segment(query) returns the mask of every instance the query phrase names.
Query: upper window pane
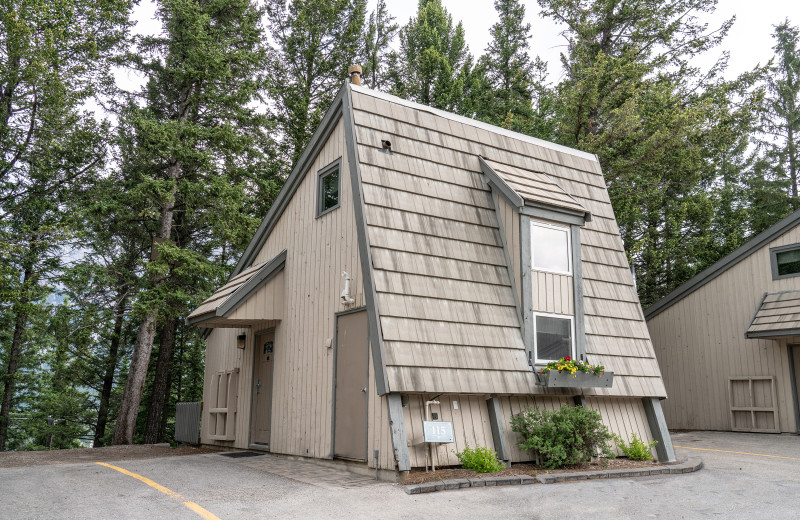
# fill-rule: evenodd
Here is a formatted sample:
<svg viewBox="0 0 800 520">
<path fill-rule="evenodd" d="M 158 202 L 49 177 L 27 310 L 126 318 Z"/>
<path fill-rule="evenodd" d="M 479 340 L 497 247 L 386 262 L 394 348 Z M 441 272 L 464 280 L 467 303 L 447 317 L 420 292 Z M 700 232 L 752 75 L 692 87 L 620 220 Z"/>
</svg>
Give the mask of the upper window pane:
<svg viewBox="0 0 800 520">
<path fill-rule="evenodd" d="M 535 320 L 536 338 L 536 359 L 542 361 L 554 361 L 572 355 L 572 324 L 570 319 L 549 316 L 537 315 Z"/>
<path fill-rule="evenodd" d="M 531 231 L 532 268 L 542 270 L 563 273 L 570 273 L 570 243 L 569 228 L 562 227 L 532 222 Z"/>
<path fill-rule="evenodd" d="M 321 175 L 319 179 L 319 207 L 318 214 L 320 215 L 338 206 L 339 202 L 339 170 L 338 166 L 328 172 Z"/>
<path fill-rule="evenodd" d="M 779 276 L 782 276 L 800 273 L 800 249 L 795 249 L 776 253 L 777 269 Z"/>
</svg>

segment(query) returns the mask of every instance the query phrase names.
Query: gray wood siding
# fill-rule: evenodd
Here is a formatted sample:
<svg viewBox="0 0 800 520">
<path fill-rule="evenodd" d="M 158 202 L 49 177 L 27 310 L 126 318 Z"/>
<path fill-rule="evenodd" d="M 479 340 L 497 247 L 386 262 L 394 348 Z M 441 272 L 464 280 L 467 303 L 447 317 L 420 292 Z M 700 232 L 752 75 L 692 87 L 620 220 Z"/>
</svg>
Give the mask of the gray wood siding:
<svg viewBox="0 0 800 520">
<path fill-rule="evenodd" d="M 574 305 L 573 276 L 532 270 L 531 274 L 532 292 L 532 310 L 535 312 L 540 312 L 569 315 L 574 315 Z"/>
<path fill-rule="evenodd" d="M 284 290 L 282 299 L 269 301 L 254 295 L 254 300 L 236 311 L 249 316 L 267 312 L 270 305 L 282 306 L 284 316 L 277 324 L 275 342 L 271 447 L 272 452 L 321 458 L 331 457 L 333 349 L 325 346 L 327 339 L 334 339 L 335 313 L 364 305 L 363 282 L 358 251 L 348 160 L 345 148 L 343 125 L 340 121 L 315 160 L 255 260 L 256 264 L 267 260 L 284 249 L 288 251 L 284 271 L 266 285 L 281 284 Z M 215 329 L 208 338 L 206 374 L 235 367 L 240 368 L 236 442 L 219 443 L 247 447 L 252 383 L 253 329 Z M 340 207 L 316 219 L 316 172 L 340 157 L 342 161 L 340 176 Z M 351 274 L 351 296 L 356 300 L 354 305 L 346 307 L 339 301 L 343 285 L 342 270 Z M 235 349 L 235 335 L 242 332 L 249 334 L 246 350 Z"/>
<path fill-rule="evenodd" d="M 494 449 L 494 445 L 486 401 L 489 395 L 445 394 L 438 397 L 439 405 L 431 405 L 431 411 L 439 413 L 439 420 L 452 422 L 455 443 L 435 446 L 432 455 L 437 467 L 460 465 L 454 451 L 459 452 L 467 446 L 482 446 Z M 634 433 L 648 443 L 652 438 L 642 403 L 640 399 L 592 397 L 587 399 L 587 405 L 601 414 L 605 425 L 624 439 L 630 442 Z M 520 449 L 521 436 L 511 430 L 511 417 L 529 408 L 555 410 L 563 406 L 573 406 L 571 398 L 559 396 L 507 396 L 499 398 L 503 428 L 512 463 L 529 461 L 533 460 L 531 454 Z M 409 452 L 412 467 L 424 467 L 427 447 L 419 443 L 423 437 L 422 423 L 425 415 L 425 395 L 409 395 L 407 405 L 403 408 Z M 458 409 L 453 408 L 453 401 L 458 402 Z"/>
<path fill-rule="evenodd" d="M 666 396 L 598 162 L 484 129 L 373 96 L 366 89 L 353 89 L 355 130 L 364 185 L 367 223 L 387 357 L 387 372 L 391 391 L 478 392 L 505 394 L 541 394 L 525 361 L 520 327 L 513 324 L 511 306 L 516 300 L 510 278 L 518 279 L 518 223 L 512 214 L 482 181 L 478 155 L 488 159 L 501 168 L 523 176 L 528 172 L 545 174 L 594 217 L 581 231 L 587 354 L 591 362 L 602 360 L 608 369 L 620 374 L 612 389 L 586 389 L 585 394 L 624 396 Z M 544 279 L 543 288 L 550 283 L 565 295 L 556 301 L 555 293 L 541 292 L 544 308 L 574 310 L 569 282 Z M 472 305 L 441 305 L 445 300 L 460 301 L 466 291 Z M 392 155 L 379 151 L 382 138 L 392 140 Z M 500 232 L 508 245 L 511 267 L 507 266 Z M 414 293 L 425 300 L 401 298 Z"/>
<path fill-rule="evenodd" d="M 800 227 L 791 230 L 758 250 L 708 283 L 649 320 L 648 324 L 670 398 L 662 404 L 669 428 L 723 430 L 731 429 L 729 410 L 728 377 L 775 376 L 780 429 L 785 432 L 795 431 L 786 345 L 800 339 L 791 337 L 779 341 L 766 339 L 745 339 L 744 334 L 765 292 L 774 292 L 800 289 L 800 277 L 772 280 L 769 247 L 800 243 Z"/>
</svg>

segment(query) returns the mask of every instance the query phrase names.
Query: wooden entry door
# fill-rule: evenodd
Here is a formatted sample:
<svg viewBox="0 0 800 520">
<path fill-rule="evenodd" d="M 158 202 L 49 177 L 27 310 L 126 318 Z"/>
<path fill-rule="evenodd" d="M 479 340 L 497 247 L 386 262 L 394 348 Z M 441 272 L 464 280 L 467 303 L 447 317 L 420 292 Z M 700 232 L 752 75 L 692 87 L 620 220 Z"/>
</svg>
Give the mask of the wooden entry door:
<svg viewBox="0 0 800 520">
<path fill-rule="evenodd" d="M 367 456 L 367 404 L 368 374 L 368 346 L 367 315 L 366 310 L 337 316 L 336 352 L 334 456 L 354 460 L 365 461 Z"/>
<path fill-rule="evenodd" d="M 251 443 L 269 446 L 270 438 L 272 385 L 274 347 L 274 331 L 256 335 L 254 358 L 251 421 Z"/>
</svg>

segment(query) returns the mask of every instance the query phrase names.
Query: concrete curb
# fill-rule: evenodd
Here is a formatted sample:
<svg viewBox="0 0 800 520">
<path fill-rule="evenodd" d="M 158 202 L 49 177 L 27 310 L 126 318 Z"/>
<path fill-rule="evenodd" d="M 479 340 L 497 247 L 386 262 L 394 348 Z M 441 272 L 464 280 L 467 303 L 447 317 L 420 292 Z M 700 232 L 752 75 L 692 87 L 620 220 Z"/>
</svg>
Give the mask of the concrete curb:
<svg viewBox="0 0 800 520">
<path fill-rule="evenodd" d="M 472 487 L 483 487 L 513 485 L 528 485 L 536 483 L 549 484 L 568 481 L 638 477 L 643 476 L 690 473 L 698 471 L 703 468 L 703 461 L 699 458 L 691 458 L 680 463 L 663 466 L 656 468 L 638 468 L 611 470 L 588 471 L 538 475 L 536 478 L 526 475 L 503 476 L 463 479 L 451 479 L 404 486 L 404 491 L 409 495 Z"/>
</svg>

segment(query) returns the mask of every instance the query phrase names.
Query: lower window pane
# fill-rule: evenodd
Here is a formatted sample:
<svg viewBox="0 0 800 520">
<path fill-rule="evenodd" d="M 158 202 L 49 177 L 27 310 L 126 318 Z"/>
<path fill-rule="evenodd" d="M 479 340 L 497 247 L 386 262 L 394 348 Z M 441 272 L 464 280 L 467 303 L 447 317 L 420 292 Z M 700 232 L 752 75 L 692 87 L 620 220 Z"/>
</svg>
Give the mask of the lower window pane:
<svg viewBox="0 0 800 520">
<path fill-rule="evenodd" d="M 571 355 L 571 322 L 569 319 L 544 316 L 536 316 L 536 338 L 537 358 L 540 360 L 556 360 Z"/>
<path fill-rule="evenodd" d="M 778 270 L 778 275 L 782 276 L 785 275 L 800 273 L 800 250 L 789 250 L 791 251 L 780 252 L 776 255 Z"/>
</svg>

